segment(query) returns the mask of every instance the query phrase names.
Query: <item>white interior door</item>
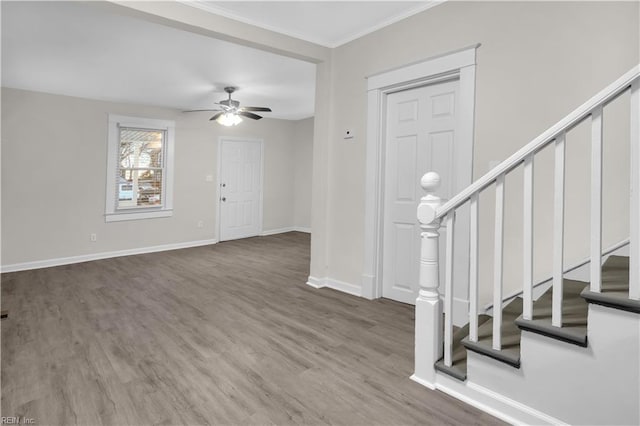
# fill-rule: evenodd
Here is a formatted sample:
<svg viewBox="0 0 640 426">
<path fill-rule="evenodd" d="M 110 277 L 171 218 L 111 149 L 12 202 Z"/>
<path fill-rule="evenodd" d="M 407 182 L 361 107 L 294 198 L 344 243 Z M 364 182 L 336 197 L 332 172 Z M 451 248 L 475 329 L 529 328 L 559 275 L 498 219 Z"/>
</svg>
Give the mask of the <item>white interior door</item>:
<svg viewBox="0 0 640 426">
<path fill-rule="evenodd" d="M 244 238 L 259 235 L 261 231 L 262 193 L 262 141 L 250 140 L 222 139 L 220 145 L 220 241 Z"/>
<path fill-rule="evenodd" d="M 384 183 L 384 217 L 382 289 L 383 297 L 414 305 L 419 289 L 420 230 L 416 216 L 417 206 L 424 193 L 419 184 L 420 176 L 429 171 L 435 171 L 441 176 L 441 185 L 438 196 L 449 199 L 456 191 L 456 133 L 459 80 L 452 80 L 387 95 L 385 172 Z M 446 230 L 441 228 L 441 242 L 445 241 Z M 444 244 L 440 244 L 441 259 L 444 259 Z"/>
</svg>

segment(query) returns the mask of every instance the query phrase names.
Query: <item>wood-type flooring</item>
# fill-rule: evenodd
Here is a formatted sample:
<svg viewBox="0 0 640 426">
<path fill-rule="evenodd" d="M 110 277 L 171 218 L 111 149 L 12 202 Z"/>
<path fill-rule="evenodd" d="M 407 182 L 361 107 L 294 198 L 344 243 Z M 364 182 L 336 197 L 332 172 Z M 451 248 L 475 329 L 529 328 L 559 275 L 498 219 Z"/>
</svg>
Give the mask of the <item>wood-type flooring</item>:
<svg viewBox="0 0 640 426">
<path fill-rule="evenodd" d="M 172 251 L 116 258 L 2 275 L 2 309 L 9 310 L 9 318 L 2 320 L 1 371 L 2 415 L 32 419 L 36 425 L 199 425 L 292 424 L 376 425 L 425 424 L 436 425 L 502 424 L 498 420 L 440 392 L 430 390 L 409 380 L 413 367 L 414 307 L 387 300 L 371 301 L 328 289 L 315 289 L 306 285 L 309 261 L 309 235 L 300 233 L 287 233 Z"/>
</svg>

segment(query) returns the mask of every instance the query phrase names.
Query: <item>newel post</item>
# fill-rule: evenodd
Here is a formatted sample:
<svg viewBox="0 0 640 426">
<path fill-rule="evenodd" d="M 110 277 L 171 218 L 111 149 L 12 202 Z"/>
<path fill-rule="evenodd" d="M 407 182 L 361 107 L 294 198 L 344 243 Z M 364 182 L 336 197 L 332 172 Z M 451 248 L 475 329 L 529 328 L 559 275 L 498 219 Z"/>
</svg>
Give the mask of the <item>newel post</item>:
<svg viewBox="0 0 640 426">
<path fill-rule="evenodd" d="M 440 220 L 435 217 L 437 208 L 442 205 L 442 200 L 434 193 L 440 187 L 440 176 L 434 172 L 428 172 L 421 178 L 421 186 L 427 193 L 421 200 L 417 210 L 417 216 L 421 229 L 421 248 L 419 282 L 420 288 L 415 307 L 415 371 L 412 379 L 430 388 L 435 388 L 435 373 L 434 364 L 443 355 L 443 328 L 442 303 L 440 299 L 438 290 L 439 284 L 439 247 L 438 247 Z"/>
</svg>

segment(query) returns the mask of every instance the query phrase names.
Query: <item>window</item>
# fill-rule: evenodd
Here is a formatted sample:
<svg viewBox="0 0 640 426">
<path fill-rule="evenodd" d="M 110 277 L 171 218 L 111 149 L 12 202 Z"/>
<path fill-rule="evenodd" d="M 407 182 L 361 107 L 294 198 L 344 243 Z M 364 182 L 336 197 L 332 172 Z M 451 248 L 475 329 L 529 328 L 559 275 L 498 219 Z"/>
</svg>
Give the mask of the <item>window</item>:
<svg viewBox="0 0 640 426">
<path fill-rule="evenodd" d="M 110 115 L 108 137 L 108 161 L 106 201 L 106 222 L 172 216 L 172 180 L 174 136 L 175 124 L 170 121 Z"/>
</svg>

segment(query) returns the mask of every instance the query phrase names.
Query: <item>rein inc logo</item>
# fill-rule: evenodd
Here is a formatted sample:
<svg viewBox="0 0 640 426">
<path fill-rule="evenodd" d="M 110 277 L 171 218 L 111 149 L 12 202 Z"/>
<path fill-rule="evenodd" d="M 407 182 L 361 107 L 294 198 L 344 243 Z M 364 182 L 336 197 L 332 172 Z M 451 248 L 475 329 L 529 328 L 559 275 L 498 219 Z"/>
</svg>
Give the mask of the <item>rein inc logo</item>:
<svg viewBox="0 0 640 426">
<path fill-rule="evenodd" d="M 31 425 L 35 424 L 35 419 L 31 418 L 16 416 L 4 416 L 0 417 L 0 425 L 27 425 L 31 424 Z"/>
</svg>

